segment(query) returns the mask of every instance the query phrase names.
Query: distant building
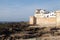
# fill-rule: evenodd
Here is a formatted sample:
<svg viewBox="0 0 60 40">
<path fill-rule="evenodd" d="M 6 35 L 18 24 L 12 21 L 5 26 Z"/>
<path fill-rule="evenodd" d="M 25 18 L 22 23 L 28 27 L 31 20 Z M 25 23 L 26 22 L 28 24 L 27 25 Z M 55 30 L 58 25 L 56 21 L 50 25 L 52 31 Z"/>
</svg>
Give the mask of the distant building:
<svg viewBox="0 0 60 40">
<path fill-rule="evenodd" d="M 60 11 L 51 12 L 44 10 L 40 9 L 36 9 L 34 16 L 30 16 L 30 19 L 29 23 L 33 25 L 33 24 L 38 25 L 42 27 L 46 27 L 45 26 L 47 27 L 48 26 L 60 26 Z"/>
</svg>

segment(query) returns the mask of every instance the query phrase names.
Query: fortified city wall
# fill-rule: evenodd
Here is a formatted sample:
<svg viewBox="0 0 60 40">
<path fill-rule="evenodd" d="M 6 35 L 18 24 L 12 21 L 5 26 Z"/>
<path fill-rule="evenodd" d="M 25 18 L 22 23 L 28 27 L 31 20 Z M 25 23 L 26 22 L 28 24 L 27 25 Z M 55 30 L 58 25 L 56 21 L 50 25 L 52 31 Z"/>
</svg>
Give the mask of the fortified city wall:
<svg viewBox="0 0 60 40">
<path fill-rule="evenodd" d="M 30 16 L 30 21 L 29 22 L 30 24 L 35 24 L 41 26 L 41 27 L 47 27 L 47 26 L 60 26 L 60 11 L 55 11 L 54 14 L 53 13 L 48 13 L 46 12 L 47 14 L 43 14 L 43 13 L 41 13 L 38 11 L 38 14 L 35 14 L 34 16 Z M 49 15 L 52 15 L 52 16 L 49 16 Z M 37 13 L 36 11 L 35 13 Z M 53 14 L 53 15 L 52 14 Z"/>
</svg>

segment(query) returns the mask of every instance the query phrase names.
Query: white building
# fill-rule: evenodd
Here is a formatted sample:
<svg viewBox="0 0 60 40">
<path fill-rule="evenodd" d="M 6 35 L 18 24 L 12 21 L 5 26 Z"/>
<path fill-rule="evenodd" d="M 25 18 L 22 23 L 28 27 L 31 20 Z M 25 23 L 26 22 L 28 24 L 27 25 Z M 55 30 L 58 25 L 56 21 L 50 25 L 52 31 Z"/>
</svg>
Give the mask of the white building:
<svg viewBox="0 0 60 40">
<path fill-rule="evenodd" d="M 40 26 L 57 26 L 57 25 L 59 26 L 60 25 L 60 11 L 55 11 L 55 12 L 49 12 L 50 11 L 42 10 L 42 9 L 38 9 L 35 12 L 34 16 L 30 16 L 30 22 L 29 22 L 30 24 L 35 24 Z M 58 25 L 59 24 L 59 25 Z"/>
</svg>

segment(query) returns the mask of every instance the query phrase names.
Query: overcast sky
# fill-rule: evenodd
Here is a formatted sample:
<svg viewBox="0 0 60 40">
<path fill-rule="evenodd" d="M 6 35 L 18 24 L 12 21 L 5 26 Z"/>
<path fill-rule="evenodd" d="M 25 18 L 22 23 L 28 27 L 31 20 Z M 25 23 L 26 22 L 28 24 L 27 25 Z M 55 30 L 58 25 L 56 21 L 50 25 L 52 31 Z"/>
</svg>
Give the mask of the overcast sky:
<svg viewBox="0 0 60 40">
<path fill-rule="evenodd" d="M 51 11 L 52 9 L 52 11 L 57 10 L 59 10 L 60 8 L 60 0 L 0 0 L 0 21 L 28 21 L 29 20 L 29 16 L 30 16 L 34 15 L 34 11 L 39 8 L 39 9 L 43 9 L 50 10 Z"/>
</svg>

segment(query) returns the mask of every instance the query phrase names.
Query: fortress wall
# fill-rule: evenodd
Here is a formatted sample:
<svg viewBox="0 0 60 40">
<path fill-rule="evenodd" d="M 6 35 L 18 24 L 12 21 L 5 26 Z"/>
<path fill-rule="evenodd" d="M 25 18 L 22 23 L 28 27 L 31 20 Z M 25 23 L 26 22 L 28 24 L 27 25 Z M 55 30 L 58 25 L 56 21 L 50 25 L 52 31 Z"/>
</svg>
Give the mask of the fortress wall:
<svg viewBox="0 0 60 40">
<path fill-rule="evenodd" d="M 41 26 L 56 26 L 56 17 L 47 18 L 43 18 L 37 17 L 36 21 L 36 25 L 37 24 Z"/>
<path fill-rule="evenodd" d="M 36 21 L 34 20 L 36 20 L 34 16 L 30 16 L 29 24 L 33 24 L 32 25 L 36 23 Z"/>
<path fill-rule="evenodd" d="M 55 14 L 56 12 L 57 20 L 57 26 L 60 26 L 60 11 L 56 11 Z"/>
<path fill-rule="evenodd" d="M 35 16 L 30 16 L 30 19 L 29 24 L 33 24 L 31 25 L 36 24 L 42 26 L 46 26 L 44 27 L 48 26 L 52 26 L 50 27 L 57 26 L 59 27 L 60 25 L 60 10 L 58 11 L 53 12 L 57 15 L 54 15 L 57 17 L 43 17 L 43 15 L 39 14 L 35 14 Z"/>
</svg>

